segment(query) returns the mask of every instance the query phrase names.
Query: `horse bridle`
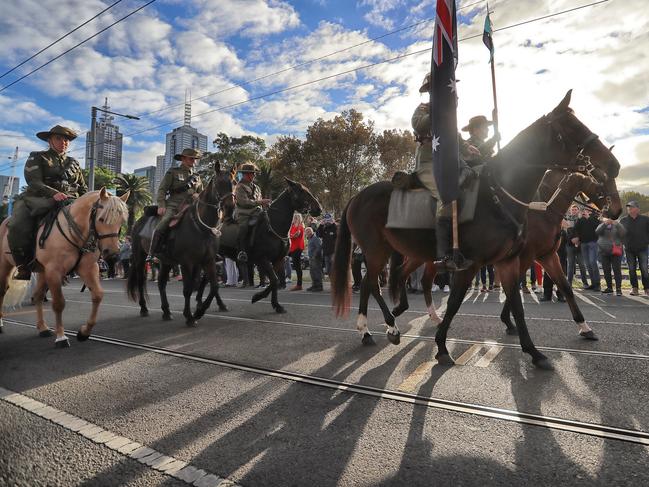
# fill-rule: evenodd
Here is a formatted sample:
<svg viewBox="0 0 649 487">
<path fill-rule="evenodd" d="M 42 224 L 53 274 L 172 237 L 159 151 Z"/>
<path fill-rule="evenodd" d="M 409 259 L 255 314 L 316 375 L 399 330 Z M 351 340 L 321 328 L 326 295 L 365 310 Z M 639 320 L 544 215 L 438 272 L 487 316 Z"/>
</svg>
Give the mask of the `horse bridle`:
<svg viewBox="0 0 649 487">
<path fill-rule="evenodd" d="M 93 205 L 91 209 L 89 234 L 85 238 L 78 225 L 73 219 L 67 206 L 62 208 L 61 210 L 68 224 L 70 231 L 83 242 L 81 245 L 75 244 L 66 234 L 60 224 L 60 220 L 56 217 L 56 223 L 58 229 L 66 240 L 79 251 L 80 256 L 86 253 L 94 253 L 99 247 L 99 241 L 108 238 L 120 237 L 121 229 L 117 232 L 106 234 L 101 234 L 97 232 L 96 224 L 97 210 L 103 208 L 99 199 Z"/>
<path fill-rule="evenodd" d="M 220 229 L 222 224 L 218 224 L 218 216 L 221 209 L 222 205 L 226 198 L 231 197 L 233 192 L 227 193 L 222 196 L 221 197 L 217 190 L 216 194 L 217 198 L 217 203 L 215 204 L 200 200 L 200 198 L 196 199 L 194 204 L 195 210 L 196 219 L 197 223 L 205 229 L 209 231 L 216 236 L 220 236 Z M 205 223 L 202 219 L 200 215 L 199 209 L 199 205 L 207 206 L 216 210 L 217 216 L 217 227 L 212 227 Z"/>
</svg>

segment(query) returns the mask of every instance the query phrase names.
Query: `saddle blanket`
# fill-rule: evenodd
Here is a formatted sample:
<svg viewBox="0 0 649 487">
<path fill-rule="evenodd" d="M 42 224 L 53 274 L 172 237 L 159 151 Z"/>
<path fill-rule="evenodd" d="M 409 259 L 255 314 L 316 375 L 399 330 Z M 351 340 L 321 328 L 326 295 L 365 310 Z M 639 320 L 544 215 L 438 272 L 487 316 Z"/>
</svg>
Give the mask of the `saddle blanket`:
<svg viewBox="0 0 649 487">
<path fill-rule="evenodd" d="M 431 229 L 435 228 L 436 218 L 436 201 L 427 189 L 405 190 L 397 189 L 393 189 L 390 199 L 387 222 L 385 227 L 400 229 Z"/>
</svg>

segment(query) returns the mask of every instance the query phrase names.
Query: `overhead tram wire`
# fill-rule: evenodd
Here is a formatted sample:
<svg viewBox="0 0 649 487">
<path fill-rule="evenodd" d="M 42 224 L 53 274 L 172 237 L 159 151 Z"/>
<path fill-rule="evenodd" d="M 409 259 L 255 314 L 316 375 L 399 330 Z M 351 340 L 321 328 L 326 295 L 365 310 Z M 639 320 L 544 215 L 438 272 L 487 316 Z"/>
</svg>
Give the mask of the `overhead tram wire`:
<svg viewBox="0 0 649 487">
<path fill-rule="evenodd" d="M 354 68 L 331 75 L 273 91 L 231 104 L 215 108 L 192 116 L 192 119 L 198 118 L 205 115 L 242 105 L 261 99 L 281 93 L 304 87 L 313 84 L 340 76 L 412 56 L 432 51 L 432 47 L 400 55 L 384 60 Z M 538 17 L 499 28 L 492 31 L 498 32 L 549 18 L 558 16 L 581 9 L 608 2 L 611 0 L 601 0 L 594 2 L 562 11 Z M 126 137 L 137 135 L 166 126 L 183 122 L 183 118 L 157 125 L 123 135 Z M 460 42 L 470 40 L 478 37 L 482 37 L 482 33 L 474 35 L 457 40 Z M 78 152 L 86 148 L 80 148 L 69 152 Z M 103 143 L 98 143 L 95 145 L 100 145 Z"/>
<path fill-rule="evenodd" d="M 107 7 L 92 17 L 57 39 L 46 46 L 31 56 L 9 70 L 0 75 L 0 78 L 2 78 L 25 64 L 64 39 L 100 16 L 104 13 L 112 8 L 123 0 L 117 0 L 112 4 Z"/>
<path fill-rule="evenodd" d="M 139 7 L 125 16 L 121 18 L 70 48 L 66 50 L 62 53 L 36 68 L 10 83 L 0 88 L 0 92 L 5 90 L 38 71 L 80 46 L 121 22 L 155 2 L 157 0 L 149 0 L 147 3 Z"/>
<path fill-rule="evenodd" d="M 262 76 L 242 83 L 238 83 L 218 91 L 206 94 L 192 99 L 191 101 L 200 100 L 246 86 L 251 84 L 295 69 L 306 66 L 340 53 L 348 51 L 369 43 L 376 41 L 394 34 L 408 30 L 418 26 L 435 20 L 435 16 L 401 27 L 398 29 L 367 40 L 357 44 L 340 49 L 318 57 Z M 139 118 L 143 118 L 184 105 L 184 102 L 168 105 L 165 107 L 139 115 Z M 457 10 L 465 9 L 484 2 L 487 0 L 480 0 L 461 7 Z"/>
</svg>

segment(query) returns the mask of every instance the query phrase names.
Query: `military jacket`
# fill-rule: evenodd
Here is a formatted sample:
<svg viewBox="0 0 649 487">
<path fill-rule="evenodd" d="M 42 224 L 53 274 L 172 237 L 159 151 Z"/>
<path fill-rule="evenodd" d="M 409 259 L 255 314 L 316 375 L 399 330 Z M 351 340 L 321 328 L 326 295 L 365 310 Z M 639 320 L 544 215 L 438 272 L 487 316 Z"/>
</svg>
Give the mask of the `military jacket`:
<svg viewBox="0 0 649 487">
<path fill-rule="evenodd" d="M 24 196 L 51 197 L 55 194 L 61 192 L 74 197 L 79 196 L 87 192 L 87 187 L 78 161 L 71 157 L 59 154 L 53 149 L 32 152 L 26 162 L 24 171 L 24 175 L 27 185 Z"/>
<path fill-rule="evenodd" d="M 256 208 L 260 206 L 260 201 L 262 198 L 261 191 L 258 185 L 253 182 L 240 181 L 236 186 L 234 192 L 236 200 L 236 212 L 235 217 L 252 214 Z"/>
<path fill-rule="evenodd" d="M 160 184 L 157 195 L 157 203 L 158 207 L 176 206 L 193 194 L 198 193 L 203 189 L 202 181 L 199 175 L 193 168 L 189 168 L 183 165 L 170 168 L 166 173 Z"/>
<path fill-rule="evenodd" d="M 466 141 L 471 145 L 475 146 L 479 150 L 481 154 L 481 162 L 492 156 L 494 152 L 494 147 L 496 143 L 496 139 L 497 138 L 493 137 L 489 140 L 483 141 L 476 137 L 472 136 Z"/>
<path fill-rule="evenodd" d="M 431 127 L 429 111 L 429 103 L 422 103 L 416 108 L 411 120 L 411 124 L 418 144 L 415 157 L 416 163 L 416 168 L 420 168 L 423 165 L 432 165 L 432 148 Z"/>
</svg>

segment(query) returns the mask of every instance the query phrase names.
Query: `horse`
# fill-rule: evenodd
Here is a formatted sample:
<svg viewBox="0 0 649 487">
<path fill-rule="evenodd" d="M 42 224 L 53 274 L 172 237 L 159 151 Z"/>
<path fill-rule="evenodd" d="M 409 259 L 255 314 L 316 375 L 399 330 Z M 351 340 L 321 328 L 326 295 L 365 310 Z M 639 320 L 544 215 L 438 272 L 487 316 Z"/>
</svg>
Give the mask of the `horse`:
<svg viewBox="0 0 649 487">
<path fill-rule="evenodd" d="M 106 260 L 118 254 L 120 246 L 119 237 L 120 228 L 128 217 L 128 209 L 125 203 L 128 199 L 130 192 L 126 193 L 120 197 L 112 196 L 103 187 L 101 190 L 86 193 L 58 211 L 49 235 L 43 237 L 44 225 L 40 226 L 37 236 L 39 240 L 44 240 L 43 244 L 37 247 L 35 257 L 38 263 L 36 284 L 33 294 L 33 299 L 37 314 L 36 327 L 40 337 L 49 337 L 55 335 L 45 322 L 43 315 L 43 300 L 48 287 L 51 294 L 52 304 L 56 322 L 55 343 L 56 348 L 67 348 L 71 345 L 65 333 L 62 316 L 65 305 L 65 299 L 62 290 L 62 284 L 67 274 L 74 269 L 90 290 L 92 301 L 90 316 L 77 332 L 77 339 L 82 342 L 88 339 L 96 323 L 98 310 L 104 294 L 100 283 L 98 261 L 100 256 Z M 7 218 L 0 226 L 0 324 L 2 320 L 2 307 L 8 287 L 8 280 L 15 263 L 8 247 L 7 234 Z"/>
<path fill-rule="evenodd" d="M 607 213 L 620 214 L 621 204 L 614 180 L 603 186 L 589 171 L 569 173 L 559 170 L 551 170 L 546 173 L 539 187 L 540 199 L 548 201 L 547 211 L 530 211 L 528 215 L 527 228 L 528 236 L 519 255 L 521 277 L 535 260 L 541 263 L 550 277 L 556 284 L 569 305 L 580 336 L 589 340 L 597 340 L 596 335 L 588 325 L 576 302 L 573 291 L 564 274 L 557 253 L 560 242 L 561 222 L 576 195 L 583 193 L 594 204 Z M 391 312 L 396 318 L 408 309 L 408 300 L 405 288 L 405 279 L 422 263 L 414 260 L 408 260 L 400 266 L 401 254 L 393 254 L 390 263 L 390 294 L 398 303 Z M 424 298 L 433 322 L 438 325 L 441 321 L 432 304 L 432 285 L 438 270 L 430 260 L 426 265 L 422 282 L 424 293 Z M 506 326 L 506 331 L 510 336 L 518 333 L 510 318 L 509 305 L 505 302 L 500 318 Z M 606 192 L 613 191 L 613 195 Z M 585 150 L 586 157 L 590 158 Z"/>
<path fill-rule="evenodd" d="M 461 251 L 474 261 L 468 269 L 455 273 L 446 313 L 438 328 L 435 339 L 438 349 L 436 359 L 440 365 L 454 365 L 446 346 L 446 336 L 452 319 L 458 310 L 475 273 L 483 264 L 501 262 L 500 271 L 503 288 L 510 303 L 519 334 L 522 350 L 530 355 L 535 366 L 545 369 L 553 369 L 550 361 L 536 349 L 528 332 L 520 295 L 518 291 L 519 271 L 518 255 L 524 241 L 528 207 L 547 169 L 561 169 L 577 171 L 583 158 L 583 151 L 586 147 L 593 153 L 607 154 L 597 158 L 598 164 L 593 170 L 614 179 L 619 171 L 619 164 L 599 140 L 575 115 L 569 107 L 571 95 L 570 90 L 557 106 L 521 132 L 493 158 L 487 163 L 480 175 L 481 181 L 474 220 L 459 225 Z M 380 182 L 367 187 L 349 201 L 343 213 L 336 248 L 332 284 L 333 307 L 337 315 L 345 314 L 349 308 L 351 297 L 348 280 L 352 236 L 364 251 L 367 271 L 362 283 L 357 328 L 361 335 L 363 344 L 369 345 L 375 343 L 367 328 L 367 305 L 370 292 L 377 301 L 386 320 L 388 340 L 396 345 L 400 340 L 400 333 L 378 287 L 377 276 L 394 250 L 409 257 L 425 262 L 435 255 L 435 232 L 427 230 L 401 230 L 385 228 L 392 184 L 388 182 Z"/>
<path fill-rule="evenodd" d="M 288 234 L 294 212 L 308 213 L 315 217 L 319 216 L 322 211 L 320 204 L 305 186 L 298 182 L 285 178 L 287 187 L 270 205 L 265 214 L 260 215 L 261 220 L 254 230 L 254 239 L 248 253 L 248 261 L 257 265 L 261 272 L 268 276 L 269 284 L 262 290 L 254 294 L 251 300 L 253 304 L 271 294 L 271 306 L 278 313 L 286 313 L 285 308 L 278 303 L 278 281 L 277 274 L 284 264 L 284 259 L 288 251 Z M 219 253 L 224 256 L 236 260 L 238 252 L 237 232 L 238 228 L 234 222 L 223 226 L 219 246 Z"/>
<path fill-rule="evenodd" d="M 170 269 L 176 263 L 180 264 L 183 280 L 184 307 L 183 312 L 187 326 L 194 327 L 203 316 L 215 297 L 220 311 L 227 311 L 227 307 L 219 295 L 215 257 L 217 250 L 218 225 L 220 220 L 219 212 L 225 203 L 233 198 L 232 190 L 233 182 L 230 171 L 221 171 L 217 164 L 214 175 L 204 189 L 180 218 L 175 228 L 171 229 L 174 239 L 169 241 L 168 248 L 161 256 L 158 277 L 158 287 L 161 299 L 162 319 L 168 321 L 173 320 L 166 292 Z M 131 300 L 139 302 L 141 318 L 149 316 L 147 305 L 146 281 L 146 268 L 147 250 L 150 244 L 149 238 L 139 235 L 151 216 L 144 215 L 133 225 L 131 268 L 127 283 L 127 291 Z M 191 309 L 191 296 L 202 271 L 204 270 L 210 283 L 210 291 L 206 300 L 198 305 L 193 315 Z"/>
</svg>

